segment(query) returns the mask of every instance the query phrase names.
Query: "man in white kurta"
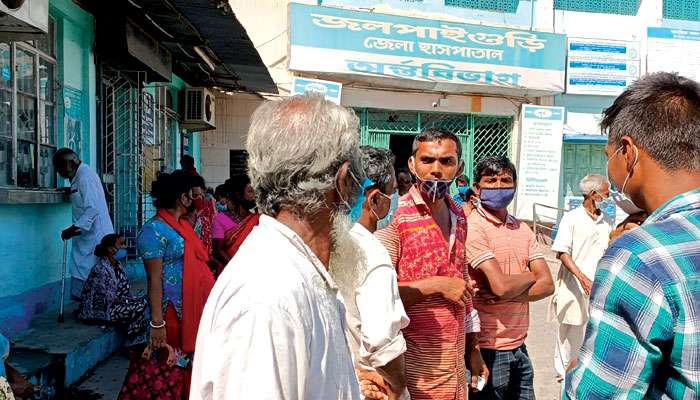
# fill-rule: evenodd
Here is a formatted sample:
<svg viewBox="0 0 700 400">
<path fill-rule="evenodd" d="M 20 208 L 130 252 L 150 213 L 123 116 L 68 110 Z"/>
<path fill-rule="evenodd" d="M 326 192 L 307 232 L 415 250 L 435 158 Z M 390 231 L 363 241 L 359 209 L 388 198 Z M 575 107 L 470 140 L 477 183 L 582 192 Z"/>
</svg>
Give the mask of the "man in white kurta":
<svg viewBox="0 0 700 400">
<path fill-rule="evenodd" d="M 355 365 L 362 388 L 369 375 L 381 383 L 386 394 L 392 394 L 400 398 L 408 398 L 408 392 L 405 387 L 404 365 L 403 354 L 406 350 L 406 343 L 401 330 L 410 324 L 399 294 L 396 273 L 387 250 L 373 234 L 377 229 L 378 221 L 386 217 L 391 210 L 393 194 L 398 190 L 393 166 L 395 158 L 390 150 L 361 146 L 363 168 L 367 176 L 369 186 L 364 189 L 365 196 L 358 222 L 354 224 L 349 234 L 338 247 L 339 255 L 331 257 L 330 270 L 340 289 L 346 308 L 347 331 L 348 343 L 354 357 Z"/>
<path fill-rule="evenodd" d="M 558 375 L 563 378 L 570 361 L 576 359 L 584 337 L 586 324 L 588 320 L 588 301 L 590 286 L 594 278 L 597 265 L 608 247 L 609 235 L 612 230 L 613 220 L 594 204 L 608 197 L 609 185 L 603 176 L 597 175 L 589 175 L 582 180 L 583 187 L 586 179 L 592 176 L 593 185 L 597 185 L 597 189 L 585 194 L 584 204 L 565 214 L 561 220 L 552 250 L 557 253 L 562 262 L 555 287 L 555 292 L 551 300 L 550 309 L 559 324 L 555 354 L 555 369 Z"/>
<path fill-rule="evenodd" d="M 344 334 L 344 309 L 335 283 L 324 266 L 297 234 L 275 219 L 262 215 L 258 226 L 253 230 L 217 281 L 204 310 L 198 334 L 190 400 L 235 399 L 356 399 L 360 394 Z"/>
<path fill-rule="evenodd" d="M 360 392 L 345 334 L 345 309 L 336 284 L 328 270 L 330 255 L 337 247 L 339 237 L 349 235 L 353 205 L 359 202 L 360 182 L 364 179 L 359 152 L 357 129 L 359 121 L 353 113 L 317 95 L 302 95 L 264 103 L 253 113 L 247 139 L 248 171 L 261 215 L 259 223 L 250 233 L 218 279 L 206 302 L 198 331 L 190 393 L 190 400 L 254 399 L 279 400 L 358 400 Z"/>
<path fill-rule="evenodd" d="M 346 306 L 346 319 L 348 323 L 348 342 L 355 358 L 355 366 L 360 371 L 379 371 L 398 393 L 402 399 L 409 398 L 404 382 L 403 371 L 399 371 L 401 376 L 395 378 L 397 368 L 391 363 L 406 352 L 406 342 L 400 330 L 408 326 L 409 321 L 400 298 L 396 274 L 387 251 L 375 236 L 358 222 L 350 231 L 353 242 L 362 250 L 361 262 L 357 267 L 357 284 L 347 288 L 340 287 Z M 403 360 L 399 365 L 403 368 Z"/>
<path fill-rule="evenodd" d="M 105 235 L 115 232 L 110 218 L 103 187 L 98 175 L 88 166 L 80 161 L 75 153 L 69 149 L 59 149 L 54 157 L 54 165 L 60 176 L 70 180 L 70 199 L 72 206 L 72 225 L 61 233 L 64 240 L 72 239 L 72 247 L 70 263 L 71 283 L 71 296 L 79 299 L 83 284 L 98 259 L 94 254 L 95 247 Z"/>
</svg>

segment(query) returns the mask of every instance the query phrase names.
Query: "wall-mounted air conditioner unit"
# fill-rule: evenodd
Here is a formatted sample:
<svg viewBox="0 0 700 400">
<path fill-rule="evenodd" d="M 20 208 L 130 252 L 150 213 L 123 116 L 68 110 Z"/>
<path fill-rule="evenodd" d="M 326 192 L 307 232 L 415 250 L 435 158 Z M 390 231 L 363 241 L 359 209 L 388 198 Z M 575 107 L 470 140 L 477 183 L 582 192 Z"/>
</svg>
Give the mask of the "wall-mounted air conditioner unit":
<svg viewBox="0 0 700 400">
<path fill-rule="evenodd" d="M 193 88 L 185 88 L 185 94 L 184 115 L 182 127 L 192 131 L 199 131 L 212 130 L 216 128 L 215 121 L 215 96 L 209 89 L 198 87 Z"/>
<path fill-rule="evenodd" d="M 49 9 L 48 0 L 0 0 L 0 42 L 30 40 L 36 40 L 42 35 L 48 33 L 48 13 Z"/>
</svg>

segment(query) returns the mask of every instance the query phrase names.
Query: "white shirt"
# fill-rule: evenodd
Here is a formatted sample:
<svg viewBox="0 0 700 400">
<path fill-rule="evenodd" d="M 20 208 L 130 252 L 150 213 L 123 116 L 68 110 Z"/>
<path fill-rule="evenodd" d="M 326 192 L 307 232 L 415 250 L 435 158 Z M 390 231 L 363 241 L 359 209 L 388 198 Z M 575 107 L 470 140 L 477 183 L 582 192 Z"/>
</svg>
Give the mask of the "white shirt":
<svg viewBox="0 0 700 400">
<path fill-rule="evenodd" d="M 348 341 L 359 368 L 374 370 L 384 366 L 401 355 L 406 351 L 406 342 L 401 332 L 410 322 L 406 314 L 398 290 L 397 277 L 387 250 L 376 237 L 360 224 L 356 222 L 351 231 L 351 236 L 363 253 L 358 268 L 360 272 L 357 287 L 341 289 L 347 309 L 346 318 L 348 325 Z"/>
<path fill-rule="evenodd" d="M 190 396 L 190 400 L 233 399 L 281 399 L 298 400 L 359 399 L 359 389 L 345 335 L 344 307 L 339 297 L 337 287 L 324 266 L 302 239 L 286 226 L 267 216 L 262 216 L 258 225 L 253 230 L 217 281 L 207 301 L 200 324 L 195 353 Z"/>
<path fill-rule="evenodd" d="M 85 164 L 81 163 L 71 183 L 72 223 L 81 230 L 81 235 L 72 238 L 71 275 L 81 280 L 86 280 L 92 268 L 97 262 L 97 258 L 94 254 L 95 247 L 105 235 L 115 233 L 109 213 L 102 184 L 96 173 Z"/>
<path fill-rule="evenodd" d="M 564 214 L 559 226 L 556 238 L 552 246 L 553 251 L 569 254 L 582 273 L 592 281 L 599 261 L 607 249 L 609 241 L 609 235 L 612 230 L 612 219 L 603 212 L 594 220 L 582 205 L 575 209 Z M 582 325 L 587 322 L 588 298 L 576 278 L 566 267 L 562 266 L 559 272 L 555 293 L 551 300 L 552 310 L 560 323 L 576 325 Z"/>
</svg>

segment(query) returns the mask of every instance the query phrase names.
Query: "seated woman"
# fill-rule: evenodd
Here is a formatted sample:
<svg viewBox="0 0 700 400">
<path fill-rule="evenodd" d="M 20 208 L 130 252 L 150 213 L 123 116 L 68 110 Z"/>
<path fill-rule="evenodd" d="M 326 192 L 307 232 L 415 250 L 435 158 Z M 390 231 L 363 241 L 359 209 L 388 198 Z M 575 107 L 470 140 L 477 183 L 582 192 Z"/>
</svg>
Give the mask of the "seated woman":
<svg viewBox="0 0 700 400">
<path fill-rule="evenodd" d="M 131 297 L 129 283 L 123 269 L 122 262 L 127 256 L 124 238 L 116 234 L 105 235 L 96 247 L 94 253 L 99 259 L 98 263 L 93 267 L 83 287 L 77 319 L 89 323 L 108 324 L 124 330 L 129 339 L 133 339 L 145 333 L 147 321 L 145 314 L 147 307 L 147 299 L 143 297 Z"/>
</svg>

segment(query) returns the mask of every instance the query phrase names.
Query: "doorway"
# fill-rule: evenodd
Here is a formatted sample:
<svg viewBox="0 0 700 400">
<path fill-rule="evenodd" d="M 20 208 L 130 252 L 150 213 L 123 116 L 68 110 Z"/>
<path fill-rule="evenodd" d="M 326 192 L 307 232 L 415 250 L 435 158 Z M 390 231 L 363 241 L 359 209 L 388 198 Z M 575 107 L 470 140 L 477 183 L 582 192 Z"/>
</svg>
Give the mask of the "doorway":
<svg viewBox="0 0 700 400">
<path fill-rule="evenodd" d="M 462 148 L 462 158 L 465 164 L 465 173 L 470 179 L 473 175 L 474 164 L 485 157 L 499 155 L 512 156 L 511 139 L 513 120 L 513 116 L 495 116 L 475 114 L 443 113 L 373 109 L 362 108 L 355 110 L 360 117 L 360 137 L 362 145 L 369 145 L 380 148 L 390 149 L 396 155 L 396 169 L 407 168 L 407 163 L 412 151 L 412 143 L 414 136 L 427 128 L 437 128 L 446 129 L 457 135 Z"/>
<path fill-rule="evenodd" d="M 408 161 L 412 154 L 412 146 L 415 135 L 390 135 L 389 148 L 395 156 L 395 160 L 394 167 L 395 171 L 406 170 L 408 169 Z"/>
</svg>

